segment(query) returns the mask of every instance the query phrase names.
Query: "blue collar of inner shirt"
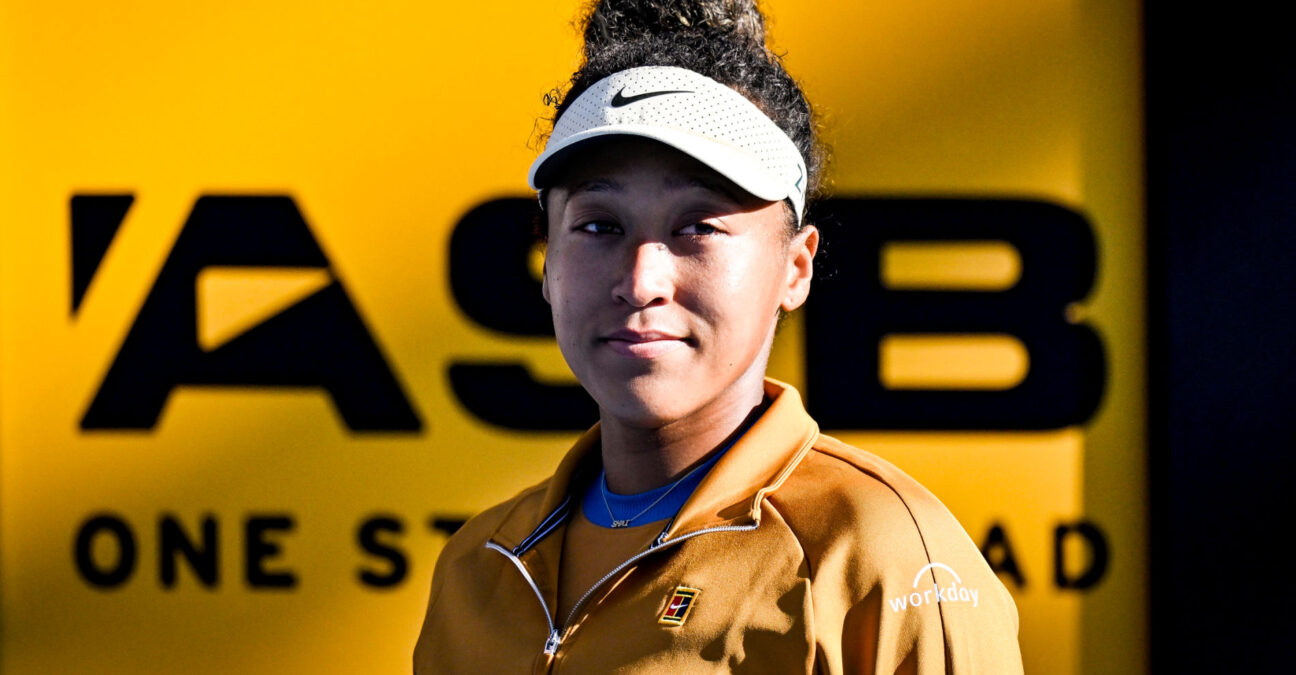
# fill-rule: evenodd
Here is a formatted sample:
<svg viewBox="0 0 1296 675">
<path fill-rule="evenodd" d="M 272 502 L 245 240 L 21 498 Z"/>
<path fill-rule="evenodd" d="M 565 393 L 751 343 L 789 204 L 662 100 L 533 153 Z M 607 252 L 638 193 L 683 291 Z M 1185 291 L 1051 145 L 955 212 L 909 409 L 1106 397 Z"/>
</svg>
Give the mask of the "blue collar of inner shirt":
<svg viewBox="0 0 1296 675">
<path fill-rule="evenodd" d="M 733 439 L 678 484 L 670 484 L 648 491 L 627 495 L 619 495 L 605 489 L 605 473 L 602 469 L 588 486 L 582 499 L 582 512 L 589 521 L 603 528 L 612 528 L 612 518 L 608 511 L 609 507 L 619 520 L 633 518 L 630 527 L 666 520 L 676 515 L 714 465 L 751 426 L 748 422 Z M 654 504 L 666 491 L 671 491 L 665 498 Z M 608 500 L 604 504 L 604 492 Z"/>
</svg>

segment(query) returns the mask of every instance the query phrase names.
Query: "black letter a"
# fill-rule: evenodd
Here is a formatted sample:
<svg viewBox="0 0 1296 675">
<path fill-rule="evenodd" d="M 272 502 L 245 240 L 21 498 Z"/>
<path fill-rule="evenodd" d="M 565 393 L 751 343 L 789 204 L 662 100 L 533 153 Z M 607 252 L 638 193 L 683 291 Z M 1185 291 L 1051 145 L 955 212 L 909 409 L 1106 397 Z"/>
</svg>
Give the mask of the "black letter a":
<svg viewBox="0 0 1296 675">
<path fill-rule="evenodd" d="M 284 196 L 205 196 L 198 199 L 154 285 L 80 425 L 84 429 L 148 429 L 154 427 L 172 389 L 179 385 L 316 386 L 328 391 L 348 429 L 362 431 L 385 430 L 416 431 L 422 426 L 386 361 L 341 284 L 333 278 L 305 298 L 218 346 L 200 346 L 197 324 L 196 284 L 201 270 L 208 267 L 259 268 L 314 268 L 326 273 L 330 265 L 291 198 Z"/>
</svg>

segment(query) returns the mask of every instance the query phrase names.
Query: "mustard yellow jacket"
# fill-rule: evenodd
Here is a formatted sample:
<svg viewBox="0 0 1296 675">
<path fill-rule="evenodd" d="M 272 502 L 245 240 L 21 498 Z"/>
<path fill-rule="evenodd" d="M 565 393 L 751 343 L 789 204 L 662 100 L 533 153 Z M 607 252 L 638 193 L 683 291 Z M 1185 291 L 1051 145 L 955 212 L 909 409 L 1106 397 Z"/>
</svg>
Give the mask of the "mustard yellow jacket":
<svg viewBox="0 0 1296 675">
<path fill-rule="evenodd" d="M 717 673 L 1021 673 L 1017 613 L 1011 597 L 954 517 L 931 493 L 890 463 L 820 433 L 792 387 L 767 379 L 768 409 L 719 461 L 653 543 L 615 569 L 566 616 L 554 617 L 565 519 L 580 503 L 570 488 L 598 464 L 598 427 L 581 436 L 550 479 L 473 518 L 448 542 L 436 564 L 426 619 L 413 656 L 415 673 Z"/>
</svg>

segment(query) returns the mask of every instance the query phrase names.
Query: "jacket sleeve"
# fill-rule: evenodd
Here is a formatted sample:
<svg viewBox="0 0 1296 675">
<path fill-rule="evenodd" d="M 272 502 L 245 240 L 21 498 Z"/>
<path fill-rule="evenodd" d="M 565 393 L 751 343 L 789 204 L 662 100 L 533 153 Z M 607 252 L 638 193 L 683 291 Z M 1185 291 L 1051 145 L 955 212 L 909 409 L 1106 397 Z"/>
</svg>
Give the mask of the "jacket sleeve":
<svg viewBox="0 0 1296 675">
<path fill-rule="evenodd" d="M 875 523 L 874 529 L 884 534 L 879 541 L 860 542 L 862 546 L 881 547 L 890 553 L 874 561 L 867 571 L 872 585 L 848 612 L 842 641 L 854 644 L 843 648 L 843 671 L 849 673 L 990 674 L 1009 675 L 1023 672 L 1017 636 L 1018 618 L 1013 599 L 954 517 L 929 493 L 925 495 L 895 495 L 903 508 L 893 508 L 891 524 Z"/>
</svg>

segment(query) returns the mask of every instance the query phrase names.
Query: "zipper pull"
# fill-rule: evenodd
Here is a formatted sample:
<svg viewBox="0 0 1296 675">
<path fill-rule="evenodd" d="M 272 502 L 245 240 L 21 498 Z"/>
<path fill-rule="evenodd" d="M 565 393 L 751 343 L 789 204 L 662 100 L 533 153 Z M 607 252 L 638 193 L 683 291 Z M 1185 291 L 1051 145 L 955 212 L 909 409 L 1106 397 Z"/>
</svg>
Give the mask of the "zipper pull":
<svg viewBox="0 0 1296 675">
<path fill-rule="evenodd" d="M 544 648 L 544 654 L 551 656 L 555 654 L 561 642 L 561 637 L 559 632 L 557 629 L 553 629 L 545 643 Z"/>
</svg>

